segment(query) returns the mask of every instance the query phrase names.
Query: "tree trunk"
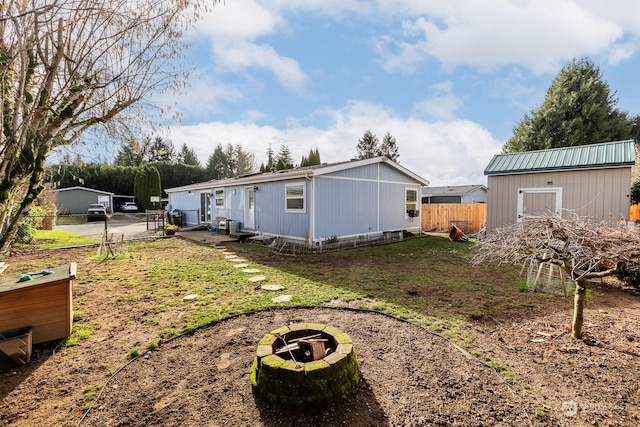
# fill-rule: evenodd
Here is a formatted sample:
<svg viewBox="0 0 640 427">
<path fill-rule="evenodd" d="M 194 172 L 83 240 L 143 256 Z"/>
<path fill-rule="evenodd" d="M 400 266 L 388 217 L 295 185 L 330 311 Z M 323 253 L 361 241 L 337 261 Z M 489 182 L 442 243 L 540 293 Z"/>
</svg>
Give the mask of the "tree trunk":
<svg viewBox="0 0 640 427">
<path fill-rule="evenodd" d="M 585 297 L 586 293 L 586 279 L 583 278 L 575 282 L 574 307 L 574 313 L 572 327 L 572 336 L 578 339 L 582 337 L 583 315 Z"/>
</svg>

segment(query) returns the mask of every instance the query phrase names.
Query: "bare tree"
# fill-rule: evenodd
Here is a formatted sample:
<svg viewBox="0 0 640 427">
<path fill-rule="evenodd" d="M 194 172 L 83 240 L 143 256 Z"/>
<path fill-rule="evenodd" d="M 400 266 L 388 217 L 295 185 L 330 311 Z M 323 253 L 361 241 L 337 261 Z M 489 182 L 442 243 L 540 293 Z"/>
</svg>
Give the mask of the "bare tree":
<svg viewBox="0 0 640 427">
<path fill-rule="evenodd" d="M 550 214 L 543 218 L 531 220 L 494 230 L 481 240 L 472 260 L 474 264 L 494 262 L 522 265 L 545 262 L 559 266 L 575 284 L 574 302 L 574 313 L 572 325 L 572 335 L 579 339 L 582 335 L 584 303 L 588 280 L 614 275 L 637 286 L 636 280 L 640 269 L 640 233 L 628 229 L 625 221 L 622 225 L 614 221 L 606 222 L 598 222 L 564 212 L 564 217 L 558 214 Z"/>
<path fill-rule="evenodd" d="M 113 131 L 142 121 L 151 106 L 143 101 L 150 92 L 180 88 L 186 80 L 177 60 L 182 52 L 181 33 L 188 29 L 204 8 L 219 1 L 189 0 L 4 0 L 0 6 L 0 97 L 0 253 L 6 253 L 24 215 L 43 189 L 44 161 L 52 149 L 77 142 L 85 132 L 99 128 L 106 131 Z"/>
</svg>

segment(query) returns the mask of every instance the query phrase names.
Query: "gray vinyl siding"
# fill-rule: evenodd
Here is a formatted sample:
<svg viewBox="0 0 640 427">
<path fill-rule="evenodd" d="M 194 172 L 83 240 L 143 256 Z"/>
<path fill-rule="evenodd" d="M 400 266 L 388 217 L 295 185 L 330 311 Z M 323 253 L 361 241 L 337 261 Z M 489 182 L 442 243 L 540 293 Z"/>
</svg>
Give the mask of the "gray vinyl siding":
<svg viewBox="0 0 640 427">
<path fill-rule="evenodd" d="M 260 183 L 259 189 L 255 194 L 255 230 L 262 233 L 305 240 L 309 237 L 309 226 L 310 206 L 309 201 L 310 189 L 310 185 L 309 181 L 302 179 L 295 179 L 290 181 L 284 181 L 264 183 Z M 294 213 L 285 211 L 285 185 L 288 183 L 305 183 L 305 213 Z"/>
<path fill-rule="evenodd" d="M 332 179 L 318 176 L 315 181 L 315 238 L 322 240 L 332 236 L 367 234 L 378 229 L 377 192 L 378 183 L 374 181 L 367 181 L 340 179 Z"/>
<path fill-rule="evenodd" d="M 73 214 L 86 214 L 88 205 L 98 203 L 98 196 L 108 196 L 110 201 L 110 205 L 107 209 L 108 212 L 113 212 L 112 201 L 113 203 L 112 193 L 90 190 L 92 189 L 76 188 L 66 190 L 64 189 L 56 192 L 56 206 L 58 210 L 63 210 L 68 209 Z"/>
<path fill-rule="evenodd" d="M 618 168 L 531 173 L 504 175 L 488 175 L 488 184 L 487 229 L 491 229 L 508 225 L 516 222 L 518 190 L 524 188 L 534 188 L 557 187 L 562 188 L 562 209 L 574 212 L 580 216 L 590 217 L 599 220 L 611 220 L 628 219 L 630 200 L 631 167 Z M 548 199 L 544 204 L 549 204 Z"/>
</svg>

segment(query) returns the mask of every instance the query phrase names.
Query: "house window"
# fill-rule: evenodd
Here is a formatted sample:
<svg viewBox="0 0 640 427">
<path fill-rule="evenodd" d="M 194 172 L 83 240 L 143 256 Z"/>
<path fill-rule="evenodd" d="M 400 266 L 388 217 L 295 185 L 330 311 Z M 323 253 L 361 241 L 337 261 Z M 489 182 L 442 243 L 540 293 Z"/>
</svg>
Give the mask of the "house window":
<svg viewBox="0 0 640 427">
<path fill-rule="evenodd" d="M 305 182 L 301 183 L 291 183 L 285 185 L 285 211 L 290 212 L 305 213 Z"/>
<path fill-rule="evenodd" d="M 411 218 L 419 216 L 418 193 L 417 189 L 411 189 L 407 188 L 405 191 L 405 218 Z"/>
<path fill-rule="evenodd" d="M 220 189 L 215 189 L 214 191 L 215 203 L 215 207 L 218 208 L 224 208 L 225 200 L 224 189 L 222 188 Z"/>
</svg>

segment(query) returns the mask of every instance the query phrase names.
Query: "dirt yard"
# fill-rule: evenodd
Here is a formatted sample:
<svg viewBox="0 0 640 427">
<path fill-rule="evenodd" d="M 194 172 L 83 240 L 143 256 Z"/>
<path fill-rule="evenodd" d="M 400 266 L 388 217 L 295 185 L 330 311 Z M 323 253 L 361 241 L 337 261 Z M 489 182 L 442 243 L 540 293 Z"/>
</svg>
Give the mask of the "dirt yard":
<svg viewBox="0 0 640 427">
<path fill-rule="evenodd" d="M 585 340 L 572 340 L 568 327 L 571 305 L 552 303 L 513 310 L 497 306 L 466 327 L 474 342 L 464 351 L 443 337 L 414 325 L 377 313 L 354 310 L 334 302 L 331 307 L 273 310 L 225 320 L 174 338 L 130 361 L 121 356 L 135 346 L 143 346 L 157 335 L 157 327 L 139 322 L 140 313 L 131 313 L 129 305 L 119 303 L 109 287 L 98 286 L 88 276 L 98 269 L 94 262 L 78 265 L 82 274 L 73 293 L 87 314 L 83 321 L 100 325 L 97 331 L 79 346 L 66 348 L 36 347 L 29 366 L 0 373 L 0 426 L 344 426 L 631 426 L 640 425 L 640 298 L 609 286 L 595 284 L 585 315 Z M 270 408 L 252 395 L 249 373 L 258 340 L 270 330 L 292 322 L 308 321 L 330 324 L 351 335 L 363 374 L 358 393 L 344 403 L 323 411 L 291 412 Z M 67 251 L 56 255 L 59 262 L 81 259 L 86 255 Z M 13 269 L 39 254 L 10 258 Z"/>
</svg>

